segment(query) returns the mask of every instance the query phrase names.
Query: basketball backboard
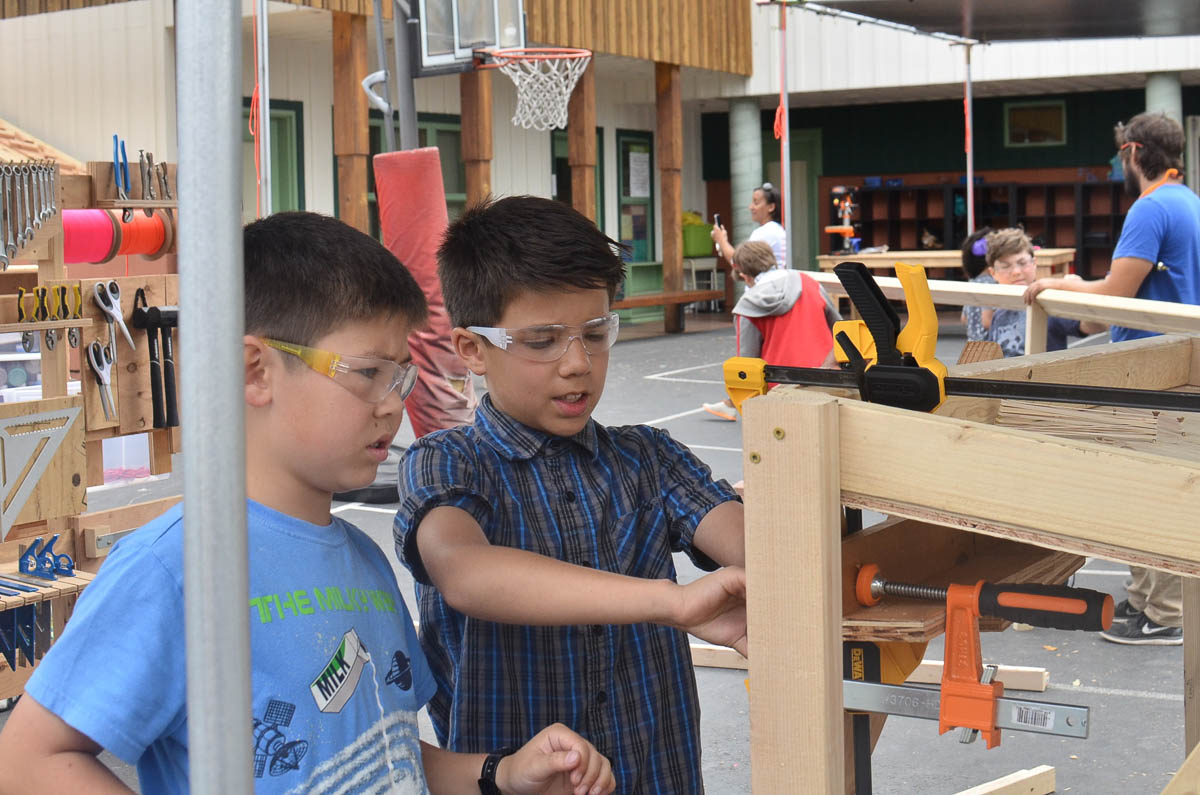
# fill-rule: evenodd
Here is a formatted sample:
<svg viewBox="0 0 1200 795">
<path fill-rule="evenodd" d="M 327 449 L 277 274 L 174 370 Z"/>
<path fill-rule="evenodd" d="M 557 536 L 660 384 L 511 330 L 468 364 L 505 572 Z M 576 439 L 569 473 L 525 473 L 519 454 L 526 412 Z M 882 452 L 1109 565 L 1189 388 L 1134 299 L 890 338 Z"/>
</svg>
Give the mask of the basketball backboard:
<svg viewBox="0 0 1200 795">
<path fill-rule="evenodd" d="M 473 52 L 479 49 L 525 47 L 523 0 L 410 0 L 415 18 L 409 24 L 416 39 L 413 43 L 414 77 L 467 71 L 473 68 Z"/>
</svg>

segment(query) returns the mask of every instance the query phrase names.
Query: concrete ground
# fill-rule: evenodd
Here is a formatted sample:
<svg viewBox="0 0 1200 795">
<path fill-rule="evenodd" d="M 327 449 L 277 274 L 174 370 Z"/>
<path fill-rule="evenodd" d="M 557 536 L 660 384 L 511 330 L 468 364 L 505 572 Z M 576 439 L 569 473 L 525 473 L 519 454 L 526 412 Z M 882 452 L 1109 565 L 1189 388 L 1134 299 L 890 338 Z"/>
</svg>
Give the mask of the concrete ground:
<svg viewBox="0 0 1200 795">
<path fill-rule="evenodd" d="M 935 722 L 893 717 L 885 727 L 873 757 L 874 793 L 936 795 L 956 792 L 1019 770 L 1047 763 L 1057 769 L 1058 791 L 1098 795 L 1160 792 L 1183 760 L 1183 657 L 1181 647 L 1128 647 L 1107 643 L 1095 635 L 1036 629 L 983 634 L 984 661 L 1046 668 L 1050 673 L 1050 688 L 1043 694 L 1021 694 L 1038 699 L 1091 706 L 1091 738 L 1075 740 L 1005 731 L 1001 747 L 988 751 L 982 742 L 960 746 L 955 731 L 939 738 Z M 688 316 L 689 334 L 645 337 L 651 329 L 629 329 L 613 350 L 606 392 L 594 416 L 604 424 L 646 423 L 665 428 L 711 466 L 715 476 L 737 482 L 742 476 L 740 423 L 724 422 L 700 411 L 700 404 L 723 395 L 719 363 L 731 353 L 734 338 L 727 324 L 708 316 Z M 705 774 L 708 792 L 724 795 L 750 792 L 749 713 L 744 671 L 696 669 L 701 700 Z M 392 559 L 405 596 L 414 604 L 411 576 L 395 561 L 391 538 L 392 505 L 338 503 L 333 510 L 368 531 Z M 176 477 L 89 492 L 89 507 L 99 509 L 141 501 L 176 491 L 181 478 Z M 1091 559 L 1073 583 L 1124 597 L 1125 566 Z M 945 362 L 955 362 L 962 345 L 961 327 L 944 325 L 937 355 Z M 104 756 L 128 784 L 137 785 L 131 768 Z M 676 556 L 681 580 L 699 575 L 683 555 Z M 941 640 L 931 643 L 926 657 L 941 659 Z M 796 792 L 806 792 L 802 771 L 797 771 Z M 412 439 L 406 425 L 398 444 Z M 798 669 L 805 664 L 802 652 L 795 661 Z"/>
</svg>

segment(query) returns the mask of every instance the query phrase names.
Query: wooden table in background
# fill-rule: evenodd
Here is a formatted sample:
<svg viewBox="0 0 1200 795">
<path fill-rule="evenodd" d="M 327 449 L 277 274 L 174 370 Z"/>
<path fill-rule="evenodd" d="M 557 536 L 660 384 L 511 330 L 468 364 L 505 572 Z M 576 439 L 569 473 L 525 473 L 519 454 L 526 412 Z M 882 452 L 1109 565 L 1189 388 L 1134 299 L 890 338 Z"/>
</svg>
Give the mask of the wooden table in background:
<svg viewBox="0 0 1200 795">
<path fill-rule="evenodd" d="M 860 261 L 873 271 L 880 270 L 888 271 L 882 275 L 890 275 L 897 261 L 922 266 L 927 270 L 942 269 L 957 271 L 961 270 L 961 253 L 958 249 L 946 250 L 889 251 L 884 253 L 871 253 L 819 255 L 817 261 L 819 268 L 828 271 L 841 261 Z M 1074 260 L 1075 248 L 1042 248 L 1035 251 L 1038 278 L 1065 275 Z"/>
</svg>

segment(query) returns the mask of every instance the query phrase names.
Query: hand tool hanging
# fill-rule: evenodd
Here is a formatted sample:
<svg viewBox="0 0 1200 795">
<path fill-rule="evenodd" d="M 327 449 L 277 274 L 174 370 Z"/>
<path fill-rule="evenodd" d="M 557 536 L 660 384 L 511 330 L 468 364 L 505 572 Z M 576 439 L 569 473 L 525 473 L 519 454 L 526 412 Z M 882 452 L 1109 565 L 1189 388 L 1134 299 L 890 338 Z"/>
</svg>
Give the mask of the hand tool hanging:
<svg viewBox="0 0 1200 795">
<path fill-rule="evenodd" d="M 110 362 L 117 362 L 117 350 L 115 334 L 115 327 L 119 326 L 131 349 L 135 350 L 136 346 L 125 322 L 120 300 L 121 296 L 120 285 L 114 280 L 107 282 L 98 282 L 93 285 L 93 296 L 96 304 L 105 316 L 108 328 L 109 338 Z"/>
<path fill-rule="evenodd" d="M 766 393 L 770 384 L 778 383 L 809 386 L 857 389 L 865 401 L 920 411 L 933 411 L 949 396 L 1075 403 L 1168 411 L 1200 411 L 1200 394 L 1020 381 L 991 380 L 948 376 L 946 367 L 935 356 L 938 320 L 923 268 L 898 262 L 895 269 L 905 291 L 908 320 L 902 329 L 897 315 L 864 264 L 844 261 L 833 269 L 863 319 L 835 323 L 835 354 L 843 369 L 819 369 L 768 365 L 760 359 L 733 357 L 724 363 L 724 379 L 732 401 L 738 409 L 747 398 Z"/>
<path fill-rule="evenodd" d="M 166 427 L 177 427 L 179 423 L 177 396 L 176 369 L 175 365 L 173 331 L 179 325 L 179 307 L 174 305 L 150 307 L 147 310 L 147 323 L 150 328 L 160 330 L 162 335 L 162 360 Z"/>
<path fill-rule="evenodd" d="M 27 309 L 25 300 L 28 292 L 24 287 L 17 287 L 17 299 L 18 323 L 29 322 L 34 322 L 35 319 L 33 313 Z M 23 350 L 28 353 L 33 352 L 34 346 L 34 331 L 23 331 L 21 335 L 21 342 Z"/>
<path fill-rule="evenodd" d="M 47 286 L 39 285 L 34 288 L 34 294 L 36 302 L 34 316 L 37 321 L 44 322 L 50 319 L 51 315 L 48 303 L 49 292 Z M 46 329 L 44 335 L 46 350 L 53 350 L 57 339 L 54 329 Z"/>
<path fill-rule="evenodd" d="M 113 139 L 113 160 L 114 178 L 119 199 L 127 202 L 129 198 L 128 193 L 130 187 L 128 165 L 128 159 L 125 149 L 125 142 L 115 133 Z M 122 216 L 125 223 L 131 223 L 133 216 L 133 210 L 129 207 L 125 207 Z"/>
<path fill-rule="evenodd" d="M 89 346 L 87 352 L 87 360 L 99 386 L 101 402 L 104 416 L 106 421 L 113 421 L 117 419 L 111 387 L 111 371 L 113 362 L 109 348 L 101 345 L 99 341 L 93 341 Z"/>
<path fill-rule="evenodd" d="M 144 289 L 138 288 L 135 294 L 131 322 L 134 328 L 146 331 L 149 357 L 149 372 L 152 409 L 152 428 L 166 428 L 162 374 L 162 366 L 160 355 L 158 327 L 150 325 L 148 315 L 148 305 Z"/>
</svg>

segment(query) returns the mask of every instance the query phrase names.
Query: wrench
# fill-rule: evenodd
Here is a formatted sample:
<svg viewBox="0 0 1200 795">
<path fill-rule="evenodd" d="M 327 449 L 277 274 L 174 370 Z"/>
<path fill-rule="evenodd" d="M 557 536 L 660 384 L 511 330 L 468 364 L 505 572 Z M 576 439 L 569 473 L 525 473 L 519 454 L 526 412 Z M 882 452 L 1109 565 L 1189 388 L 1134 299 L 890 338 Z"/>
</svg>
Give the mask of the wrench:
<svg viewBox="0 0 1200 795">
<path fill-rule="evenodd" d="M 48 167 L 48 172 L 47 176 L 49 187 L 49 196 L 50 204 L 49 208 L 51 215 L 57 213 L 56 181 L 57 173 L 54 162 L 50 161 Z"/>
<path fill-rule="evenodd" d="M 42 225 L 41 209 L 40 186 L 37 177 L 36 164 L 29 164 L 25 166 L 27 185 L 30 189 L 32 197 L 31 202 L 33 210 L 30 217 L 35 228 L 40 229 Z"/>
<path fill-rule="evenodd" d="M 30 200 L 29 193 L 30 189 L 29 180 L 29 168 L 27 165 L 22 167 L 22 175 L 24 182 L 24 191 L 23 196 L 24 200 L 25 226 L 24 236 L 27 242 L 31 241 L 34 236 L 34 230 L 31 224 L 32 219 L 32 215 L 30 211 Z M 38 223 L 39 228 L 41 223 Z"/>
<path fill-rule="evenodd" d="M 173 198 L 169 187 L 168 170 L 166 162 L 160 162 L 157 166 L 159 178 L 161 184 L 162 194 L 162 198 L 169 201 Z"/>
<path fill-rule="evenodd" d="M 25 247 L 26 241 L 24 230 L 22 211 L 22 182 L 19 167 L 13 166 L 11 169 L 14 188 L 13 198 L 14 206 L 14 224 L 16 231 L 16 244 L 19 249 Z"/>
<path fill-rule="evenodd" d="M 47 171 L 47 162 L 43 161 L 38 165 L 37 172 L 37 176 L 39 183 L 39 191 L 41 199 L 40 217 L 44 220 L 50 217 L 51 213 L 49 207 Z"/>
<path fill-rule="evenodd" d="M 6 258 L 10 259 L 16 255 L 17 247 L 14 240 L 13 231 L 12 186 L 12 167 L 5 166 L 0 169 L 4 185 L 3 194 L 6 237 L 4 242 Z"/>
</svg>

